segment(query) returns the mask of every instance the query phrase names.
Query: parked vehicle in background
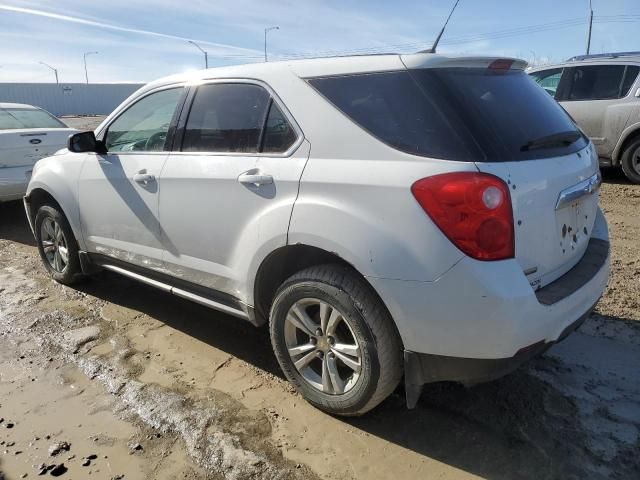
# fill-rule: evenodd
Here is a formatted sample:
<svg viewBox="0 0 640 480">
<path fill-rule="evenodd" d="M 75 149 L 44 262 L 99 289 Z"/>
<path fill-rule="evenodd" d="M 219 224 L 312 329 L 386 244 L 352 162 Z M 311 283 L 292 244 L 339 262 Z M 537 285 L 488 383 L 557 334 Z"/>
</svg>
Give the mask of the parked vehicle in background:
<svg viewBox="0 0 640 480">
<path fill-rule="evenodd" d="M 621 166 L 628 179 L 635 183 L 640 183 L 640 52 L 629 52 L 576 56 L 561 64 L 532 68 L 529 73 L 540 85 L 562 105 L 594 143 L 602 166 Z"/>
<path fill-rule="evenodd" d="M 602 294 L 608 279 L 609 248 L 607 223 L 598 205 L 599 171 L 595 149 L 556 102 L 526 76 L 521 60 L 418 54 L 332 58 L 228 67 L 174 76 L 151 83 L 129 98 L 94 132 L 72 135 L 68 153 L 38 162 L 25 197 L 25 207 L 45 267 L 58 282 L 69 283 L 101 267 L 260 325 L 268 323 L 274 352 L 285 375 L 310 403 L 333 414 L 358 415 L 369 411 L 393 391 L 404 375 L 408 406 L 414 406 L 425 382 L 454 381 L 471 384 L 502 376 L 566 336 L 584 320 Z"/>
<path fill-rule="evenodd" d="M 0 202 L 20 199 L 25 194 L 33 166 L 39 159 L 52 155 L 57 151 L 66 147 L 69 135 L 77 132 L 76 129 L 69 128 L 54 116 L 45 110 L 30 105 L 10 103 L 0 103 Z"/>
</svg>

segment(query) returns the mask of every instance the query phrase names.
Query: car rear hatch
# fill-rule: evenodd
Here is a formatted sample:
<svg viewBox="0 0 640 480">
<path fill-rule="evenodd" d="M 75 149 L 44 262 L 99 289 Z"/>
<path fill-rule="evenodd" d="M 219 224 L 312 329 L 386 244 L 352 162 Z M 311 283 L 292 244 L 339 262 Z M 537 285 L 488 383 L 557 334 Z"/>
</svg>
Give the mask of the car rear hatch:
<svg viewBox="0 0 640 480">
<path fill-rule="evenodd" d="M 34 165 L 36 161 L 42 158 L 53 155 L 56 151 L 66 147 L 68 136 L 76 131 L 74 129 L 62 128 L 55 129 L 28 129 L 6 130 L 0 131 L 0 168 L 27 166 Z"/>
<path fill-rule="evenodd" d="M 540 288 L 564 274 L 578 262 L 586 250 L 597 212 L 600 177 L 597 156 L 593 147 L 558 103 L 523 72 L 524 63 L 510 59 L 461 59 L 449 60 L 436 57 L 422 61 L 414 55 L 403 59 L 416 81 L 436 104 L 441 104 L 456 132 L 477 145 L 472 154 L 457 160 L 468 161 L 472 156 L 479 171 L 500 177 L 509 187 L 514 218 L 515 256 L 533 288 Z"/>
</svg>

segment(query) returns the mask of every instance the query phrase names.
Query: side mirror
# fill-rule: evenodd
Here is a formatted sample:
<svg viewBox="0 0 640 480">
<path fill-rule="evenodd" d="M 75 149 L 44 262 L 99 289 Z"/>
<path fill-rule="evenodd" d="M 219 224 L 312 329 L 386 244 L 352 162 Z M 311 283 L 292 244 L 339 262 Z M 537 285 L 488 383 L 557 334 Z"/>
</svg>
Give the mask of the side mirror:
<svg viewBox="0 0 640 480">
<path fill-rule="evenodd" d="M 107 153 L 103 143 L 103 142 L 97 140 L 93 131 L 85 131 L 69 136 L 67 148 L 70 152 L 79 153 L 89 152 L 102 153 Z"/>
</svg>

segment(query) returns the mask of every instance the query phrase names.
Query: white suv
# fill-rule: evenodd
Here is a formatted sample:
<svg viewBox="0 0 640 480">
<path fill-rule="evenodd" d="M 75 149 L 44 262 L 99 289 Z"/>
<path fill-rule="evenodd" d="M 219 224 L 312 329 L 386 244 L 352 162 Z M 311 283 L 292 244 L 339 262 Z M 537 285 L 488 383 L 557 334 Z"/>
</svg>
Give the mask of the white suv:
<svg viewBox="0 0 640 480">
<path fill-rule="evenodd" d="M 607 284 L 609 255 L 607 224 L 598 206 L 599 171 L 596 151 L 553 98 L 525 74 L 520 60 L 416 54 L 322 59 L 220 68 L 170 77 L 149 84 L 126 100 L 96 131 L 70 136 L 69 152 L 37 163 L 24 203 L 46 268 L 57 281 L 67 284 L 102 267 L 259 325 L 268 323 L 274 351 L 286 376 L 309 402 L 333 414 L 358 416 L 388 397 L 404 376 L 408 406 L 414 406 L 425 382 L 454 381 L 471 384 L 502 376 L 562 338 L 588 315 Z"/>
</svg>

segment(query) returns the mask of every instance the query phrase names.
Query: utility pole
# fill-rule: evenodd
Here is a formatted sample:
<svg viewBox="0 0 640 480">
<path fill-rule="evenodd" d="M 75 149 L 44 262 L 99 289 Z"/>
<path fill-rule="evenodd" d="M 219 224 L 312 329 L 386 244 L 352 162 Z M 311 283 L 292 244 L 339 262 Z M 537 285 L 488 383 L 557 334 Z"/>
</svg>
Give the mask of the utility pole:
<svg viewBox="0 0 640 480">
<path fill-rule="evenodd" d="M 451 10 L 444 24 L 435 41 L 433 45 L 430 49 L 424 50 L 417 53 L 436 53 L 436 49 L 449 21 L 455 10 L 460 0 L 456 0 L 456 1 Z"/>
<path fill-rule="evenodd" d="M 590 53 L 591 36 L 592 32 L 593 14 L 592 4 L 592 0 L 589 0 L 590 17 L 589 22 L 588 35 L 586 53 L 588 56 Z"/>
<path fill-rule="evenodd" d="M 203 49 L 196 43 L 194 41 L 188 40 L 188 44 L 189 43 L 193 45 L 197 48 L 204 54 L 205 64 L 205 69 L 208 69 L 208 52 Z"/>
<path fill-rule="evenodd" d="M 96 51 L 92 51 L 90 52 L 85 52 L 83 56 L 85 73 L 86 84 L 89 84 L 87 68 L 87 63 L 86 59 L 88 55 L 96 54 L 100 53 Z"/>
<path fill-rule="evenodd" d="M 273 27 L 268 27 L 264 29 L 264 61 L 268 63 L 267 46 L 267 33 L 272 30 L 279 30 L 279 26 L 271 26 Z"/>
<path fill-rule="evenodd" d="M 58 73 L 57 69 L 51 66 L 44 62 L 40 61 L 39 63 L 47 67 L 53 71 L 55 75 L 56 83 L 57 84 L 59 84 Z"/>
</svg>

